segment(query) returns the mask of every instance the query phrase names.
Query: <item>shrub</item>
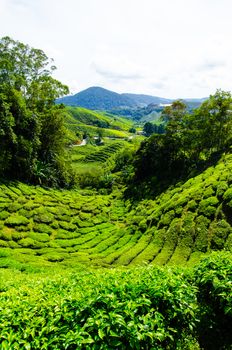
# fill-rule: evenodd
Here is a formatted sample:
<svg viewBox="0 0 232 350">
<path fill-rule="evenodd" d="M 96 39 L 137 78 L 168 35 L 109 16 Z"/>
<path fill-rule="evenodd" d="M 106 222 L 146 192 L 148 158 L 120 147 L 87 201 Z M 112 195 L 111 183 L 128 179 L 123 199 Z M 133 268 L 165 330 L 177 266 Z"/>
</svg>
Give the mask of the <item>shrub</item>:
<svg viewBox="0 0 232 350">
<path fill-rule="evenodd" d="M 232 187 L 231 187 L 229 188 L 225 191 L 225 192 L 223 196 L 223 199 L 227 201 L 231 201 L 232 199 Z"/>
<path fill-rule="evenodd" d="M 27 225 L 29 222 L 29 220 L 23 216 L 19 215 L 13 215 L 9 217 L 5 220 L 5 223 L 6 225 L 14 227 L 14 226 Z"/>
<path fill-rule="evenodd" d="M 226 181 L 221 181 L 218 183 L 216 195 L 219 197 L 223 197 L 224 194 L 228 188 L 228 185 Z"/>
<path fill-rule="evenodd" d="M 213 196 L 206 199 L 203 199 L 199 204 L 199 212 L 209 217 L 213 216 L 215 214 L 216 210 L 215 206 L 218 204 L 219 200 L 217 199 L 218 198 Z"/>
<path fill-rule="evenodd" d="M 29 234 L 29 238 L 33 239 L 35 241 L 41 242 L 45 243 L 49 241 L 50 239 L 49 235 L 45 233 L 34 232 Z"/>
<path fill-rule="evenodd" d="M 34 239 L 27 237 L 25 238 L 24 238 L 18 241 L 18 244 L 23 247 L 26 248 L 33 248 L 40 247 L 40 245 L 36 245 L 38 244 L 34 241 Z"/>
<path fill-rule="evenodd" d="M 34 221 L 40 223 L 48 224 L 53 222 L 54 218 L 54 217 L 51 213 L 47 212 L 39 212 L 34 215 Z"/>
<path fill-rule="evenodd" d="M 50 226 L 43 223 L 34 223 L 33 230 L 37 232 L 46 234 L 51 235 L 53 233 L 53 229 Z M 58 228 L 58 225 L 57 226 Z"/>
<path fill-rule="evenodd" d="M 196 226 L 195 227 L 195 233 L 196 233 L 194 250 L 205 252 L 208 250 L 209 245 L 208 232 L 208 227 L 210 222 L 211 221 L 202 215 L 201 215 L 197 217 L 195 221 Z"/>
<path fill-rule="evenodd" d="M 220 220 L 211 224 L 210 229 L 212 237 L 211 242 L 211 248 L 213 249 L 217 249 L 219 250 L 224 248 L 226 241 L 229 236 L 232 232 L 232 228 L 228 222 L 223 219 L 224 220 Z"/>
<path fill-rule="evenodd" d="M 188 209 L 191 210 L 195 211 L 195 210 L 197 207 L 197 202 L 194 200 L 190 200 L 188 203 Z"/>
<path fill-rule="evenodd" d="M 207 198 L 213 195 L 215 191 L 213 190 L 212 186 L 208 186 L 204 191 L 203 194 L 203 198 Z"/>
<path fill-rule="evenodd" d="M 4 241 L 6 240 L 1 240 L 0 238 L 0 247 L 8 247 L 8 242 Z"/>
<path fill-rule="evenodd" d="M 201 306 L 199 314 L 200 322 L 198 329 L 200 337 L 200 345 L 205 349 L 230 349 L 232 342 L 231 323 L 232 325 L 232 301 L 231 297 L 232 293 L 232 286 L 231 282 L 232 276 L 232 262 L 230 254 L 222 252 L 223 253 L 212 254 L 201 262 L 194 270 L 196 283 L 199 289 L 198 300 Z"/>
<path fill-rule="evenodd" d="M 43 255 L 43 257 L 47 260 L 51 262 L 60 262 L 64 260 L 66 256 L 66 255 L 59 254 L 54 252 L 55 253 L 51 253 Z"/>
<path fill-rule="evenodd" d="M 14 231 L 10 234 L 12 235 L 12 239 L 15 241 L 21 240 L 22 239 L 26 237 L 27 237 L 27 233 L 23 231 L 17 232 L 19 231 Z"/>
<path fill-rule="evenodd" d="M 8 241 L 12 240 L 12 233 L 10 232 L 6 232 L 5 230 L 1 230 L 3 231 L 0 231 L 0 239 L 2 239 L 6 241 Z"/>
<path fill-rule="evenodd" d="M 20 204 L 16 203 L 10 203 L 8 206 L 8 211 L 11 213 L 17 212 L 20 208 L 21 209 L 22 206 Z"/>
<path fill-rule="evenodd" d="M 172 211 L 169 211 L 162 215 L 161 219 L 159 223 L 159 225 L 161 224 L 165 226 L 169 225 L 175 216 L 175 214 L 174 210 L 170 210 Z"/>
<path fill-rule="evenodd" d="M 10 215 L 11 214 L 4 210 L 0 212 L 0 220 L 4 220 L 8 218 Z"/>
<path fill-rule="evenodd" d="M 33 211 L 27 210 L 23 208 L 19 210 L 18 213 L 18 214 L 23 216 L 29 219 L 30 218 L 33 216 Z"/>
<path fill-rule="evenodd" d="M 68 231 L 75 231 L 76 229 L 76 225 L 73 225 L 72 223 L 64 221 L 59 221 L 59 223 L 58 223 L 60 228 L 61 228 Z"/>
</svg>

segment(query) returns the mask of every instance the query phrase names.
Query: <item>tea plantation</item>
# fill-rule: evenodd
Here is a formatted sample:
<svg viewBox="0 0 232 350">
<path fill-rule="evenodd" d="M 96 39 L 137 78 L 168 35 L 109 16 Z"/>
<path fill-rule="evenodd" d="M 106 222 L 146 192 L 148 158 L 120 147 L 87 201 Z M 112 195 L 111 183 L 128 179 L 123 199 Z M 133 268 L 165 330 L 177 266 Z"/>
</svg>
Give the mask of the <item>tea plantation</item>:
<svg viewBox="0 0 232 350">
<path fill-rule="evenodd" d="M 99 130 L 101 130 L 102 136 L 107 137 L 125 138 L 129 135 L 128 131 L 134 123 L 130 120 L 125 118 L 111 115 L 107 113 L 92 111 L 84 108 L 76 107 L 66 107 L 65 120 L 65 124 L 68 130 L 74 133 L 73 140 L 77 139 L 76 138 L 76 133 L 81 134 L 87 134 L 90 136 L 94 136 L 98 135 Z"/>
<path fill-rule="evenodd" d="M 191 269 L 161 268 L 150 265 L 146 267 L 126 269 L 105 269 L 93 270 L 82 268 L 71 270 L 65 270 L 57 266 L 36 273 L 1 270 L 0 299 L 0 315 L 1 337 L 0 349 L 58 349 L 151 349 L 231 349 L 232 340 L 231 329 L 232 311 L 231 288 L 232 266 L 231 255 L 224 253 L 216 253 Z"/>
<path fill-rule="evenodd" d="M 113 192 L 109 195 L 101 195 L 94 191 L 56 190 L 30 186 L 21 183 L 5 184 L 0 185 L 0 236 L 1 258 L 0 263 L 2 267 L 12 266 L 15 262 L 19 264 L 48 265 L 58 262 L 66 266 L 74 266 L 80 263 L 86 263 L 95 266 L 129 266 L 150 263 L 158 265 L 194 264 L 203 255 L 213 250 L 232 250 L 232 230 L 231 226 L 232 208 L 232 156 L 224 156 L 215 167 L 211 167 L 201 174 L 174 188 L 168 190 L 153 200 L 144 200 L 135 205 L 129 201 L 124 201 L 120 192 Z"/>
<path fill-rule="evenodd" d="M 136 204 L 123 198 L 123 193 L 115 189 L 111 194 L 101 194 L 93 190 L 58 190 L 7 182 L 0 185 L 0 300 L 0 326 L 1 338 L 0 349 L 164 349 L 231 349 L 232 299 L 232 263 L 231 259 L 232 241 L 231 219 L 232 215 L 232 155 L 226 155 L 214 166 L 209 168 L 199 175 L 166 191 L 152 200 L 143 200 Z M 84 160 L 91 162 L 86 154 Z"/>
<path fill-rule="evenodd" d="M 154 134 L 140 143 L 132 121 L 103 113 L 55 104 L 56 99 L 68 94 L 68 87 L 52 77 L 55 66 L 43 51 L 5 36 L 0 39 L 0 350 L 114 350 L 232 350 L 232 163 L 231 146 L 232 124 L 231 115 L 232 95 L 219 89 L 190 114 L 182 100 L 175 101 L 163 110 L 162 119 L 165 123 L 165 133 Z M 83 138 L 88 141 L 86 147 L 77 147 Z M 138 195 L 133 194 L 133 184 Z M 222 159 L 215 163 L 220 154 Z M 165 186 L 166 190 L 157 194 Z"/>
</svg>

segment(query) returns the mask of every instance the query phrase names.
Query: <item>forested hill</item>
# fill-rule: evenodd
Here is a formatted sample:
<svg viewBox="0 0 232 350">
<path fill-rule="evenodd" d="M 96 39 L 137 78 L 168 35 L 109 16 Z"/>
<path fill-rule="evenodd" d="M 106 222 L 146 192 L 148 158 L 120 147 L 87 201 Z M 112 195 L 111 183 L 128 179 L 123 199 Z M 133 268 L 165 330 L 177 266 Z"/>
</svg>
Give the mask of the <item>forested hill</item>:
<svg viewBox="0 0 232 350">
<path fill-rule="evenodd" d="M 68 106 L 76 106 L 85 108 L 93 110 L 100 110 L 109 111 L 115 114 L 123 115 L 129 117 L 135 117 L 139 114 L 140 116 L 144 112 L 143 108 L 148 106 L 152 106 L 157 108 L 157 112 L 164 105 L 171 104 L 174 100 L 161 97 L 154 96 L 142 94 L 124 93 L 120 94 L 100 87 L 91 87 L 76 94 L 63 97 L 56 100 L 56 103 L 62 103 Z M 183 99 L 187 106 L 189 110 L 199 107 L 200 105 L 206 98 L 199 99 Z"/>
<path fill-rule="evenodd" d="M 159 97 L 149 95 L 141 94 L 123 93 L 122 96 L 124 96 L 133 100 L 137 106 L 141 105 L 142 106 L 152 104 L 168 104 L 172 102 L 172 99 L 170 99 Z"/>
<path fill-rule="evenodd" d="M 97 110 L 109 110 L 113 108 L 126 107 L 132 107 L 136 106 L 135 102 L 127 96 L 123 96 L 115 92 L 107 90 L 103 88 L 99 87 L 91 87 L 78 93 L 72 96 L 68 96 L 61 98 L 56 101 L 59 103 L 63 103 L 66 105 L 83 107 L 88 109 Z"/>
</svg>

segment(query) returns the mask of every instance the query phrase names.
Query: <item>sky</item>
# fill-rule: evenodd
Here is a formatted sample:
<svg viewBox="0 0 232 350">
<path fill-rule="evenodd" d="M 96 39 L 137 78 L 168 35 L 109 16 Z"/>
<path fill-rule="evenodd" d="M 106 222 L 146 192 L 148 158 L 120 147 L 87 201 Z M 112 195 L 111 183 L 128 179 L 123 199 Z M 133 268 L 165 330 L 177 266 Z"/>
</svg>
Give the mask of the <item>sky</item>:
<svg viewBox="0 0 232 350">
<path fill-rule="evenodd" d="M 208 96 L 220 88 L 227 91 L 232 91 L 232 0 L 227 0 L 0 0 L 0 37 L 9 36 L 33 47 L 41 49 L 50 57 L 54 59 L 57 69 L 53 76 L 69 86 L 71 93 L 76 93 L 91 86 L 100 86 L 121 93 L 125 92 L 140 93 L 169 98 L 199 98 Z"/>
</svg>

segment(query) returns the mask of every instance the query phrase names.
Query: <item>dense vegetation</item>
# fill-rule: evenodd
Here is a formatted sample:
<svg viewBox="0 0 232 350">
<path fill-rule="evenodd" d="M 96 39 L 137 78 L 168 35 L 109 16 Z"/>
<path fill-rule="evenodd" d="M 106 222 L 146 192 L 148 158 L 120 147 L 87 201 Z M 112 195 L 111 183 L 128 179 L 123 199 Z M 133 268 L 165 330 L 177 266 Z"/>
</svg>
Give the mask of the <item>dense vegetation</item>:
<svg viewBox="0 0 232 350">
<path fill-rule="evenodd" d="M 181 101 L 175 101 L 170 107 L 166 107 L 162 113 L 162 117 L 166 122 L 166 130 L 165 134 L 159 135 L 155 134 L 143 142 L 136 155 L 134 166 L 135 175 L 134 182 L 138 184 L 143 183 L 143 187 L 147 188 L 148 184 L 150 183 L 149 189 L 150 193 L 155 189 L 162 189 L 162 185 L 167 186 L 189 176 L 193 176 L 197 171 L 201 171 L 218 158 L 224 152 L 230 152 L 231 142 L 232 120 L 231 116 L 232 108 L 232 98 L 230 93 L 219 90 L 207 100 L 197 109 L 191 114 L 187 113 L 186 105 Z"/>
<path fill-rule="evenodd" d="M 129 138 L 129 132 L 133 124 L 130 120 L 123 118 L 104 113 L 97 112 L 78 107 L 66 107 L 65 120 L 65 127 L 69 130 L 70 144 L 80 142 L 80 140 L 84 138 L 88 139 L 88 143 L 93 143 L 93 137 L 97 137 L 120 138 Z"/>
<path fill-rule="evenodd" d="M 1 311 L 0 322 L 2 327 L 1 336 L 1 349 L 60 349 L 126 349 L 161 349 L 180 350 L 187 349 L 191 350 L 206 349 L 214 350 L 223 349 L 231 349 L 232 337 L 230 328 L 232 319 L 231 283 L 232 267 L 231 257 L 224 253 L 211 256 L 191 270 L 160 268 L 150 266 L 143 268 L 108 270 L 89 270 L 63 271 L 57 268 L 38 274 L 1 272 Z"/>
<path fill-rule="evenodd" d="M 210 167 L 206 171 L 182 184 L 166 191 L 152 200 L 145 199 L 137 204 L 130 200 L 125 201 L 118 189 L 118 184 L 112 184 L 113 192 L 109 194 L 99 194 L 94 190 L 47 190 L 22 184 L 6 184 L 0 186 L 0 226 L 1 266 L 23 268 L 27 265 L 48 265 L 58 261 L 61 265 L 70 266 L 82 263 L 90 264 L 94 266 L 130 266 L 151 263 L 158 265 L 178 265 L 185 264 L 192 265 L 204 255 L 216 250 L 224 250 L 232 251 L 232 230 L 231 226 L 232 208 L 231 182 L 232 164 L 232 156 L 226 156 L 214 167 Z"/>
<path fill-rule="evenodd" d="M 0 278 L 0 350 L 39 349 L 108 349 L 231 350 L 232 292 L 231 278 L 232 274 L 232 167 L 231 142 L 232 120 L 231 94 L 219 90 L 199 107 L 190 113 L 183 101 L 176 101 L 162 111 L 161 124 L 146 123 L 144 128 L 147 138 L 136 135 L 132 122 L 109 114 L 55 104 L 55 98 L 67 92 L 67 88 L 50 76 L 55 67 L 43 52 L 6 37 L 0 40 Z M 88 144 L 80 146 L 82 139 Z"/>
<path fill-rule="evenodd" d="M 63 120 L 63 108 L 54 104 L 56 98 L 68 92 L 68 88 L 50 76 L 55 67 L 42 50 L 32 48 L 8 37 L 5 37 L 0 40 L 0 177 L 24 180 L 32 182 L 52 184 L 65 185 L 70 181 L 70 176 L 65 164 L 65 130 Z"/>
<path fill-rule="evenodd" d="M 88 109 L 97 110 L 111 110 L 109 109 L 125 106 L 134 106 L 135 102 L 131 99 L 125 96 L 119 94 L 115 92 L 99 87 L 91 87 L 72 96 L 68 96 L 58 99 L 58 103 L 63 103 L 67 105 L 83 107 Z"/>
</svg>

